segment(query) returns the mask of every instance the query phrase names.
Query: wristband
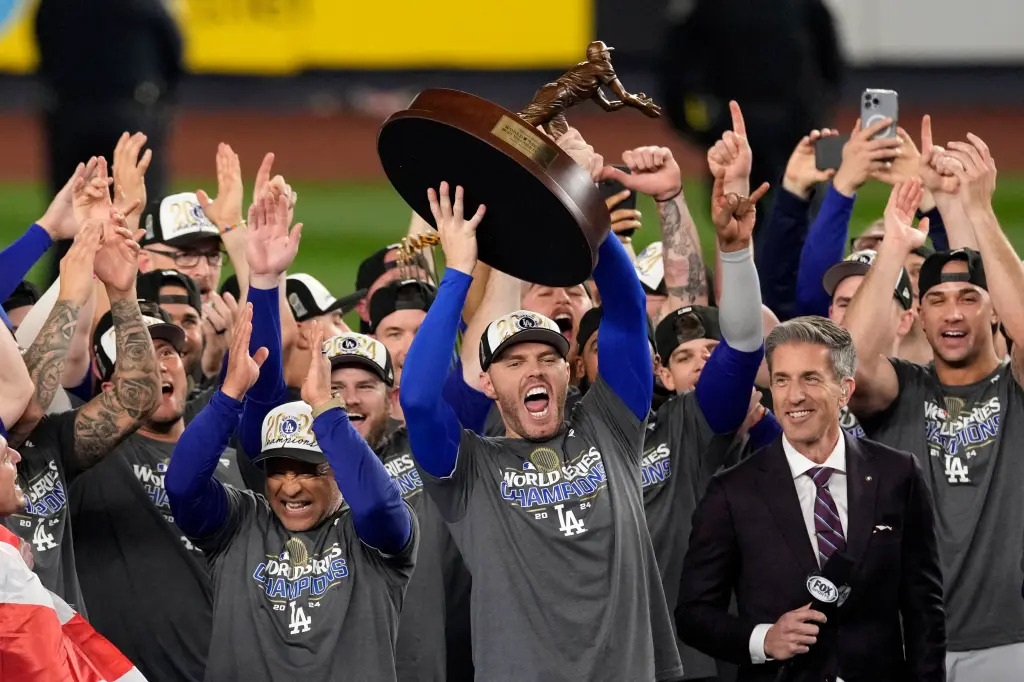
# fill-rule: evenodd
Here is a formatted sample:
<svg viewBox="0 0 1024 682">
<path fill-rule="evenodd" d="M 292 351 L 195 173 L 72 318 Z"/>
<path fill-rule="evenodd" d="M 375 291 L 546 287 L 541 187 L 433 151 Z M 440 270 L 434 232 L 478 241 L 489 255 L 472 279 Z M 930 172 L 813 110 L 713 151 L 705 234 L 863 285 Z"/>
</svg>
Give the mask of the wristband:
<svg viewBox="0 0 1024 682">
<path fill-rule="evenodd" d="M 232 224 L 220 229 L 220 233 L 223 234 L 227 233 L 239 228 L 243 228 L 247 226 L 246 220 L 244 218 L 238 222 Z"/>
<path fill-rule="evenodd" d="M 665 203 L 673 200 L 682 194 L 683 189 L 681 185 L 678 191 L 669 197 L 664 199 L 655 199 L 655 203 Z"/>
<path fill-rule="evenodd" d="M 314 420 L 322 414 L 330 409 L 339 408 L 346 411 L 346 405 L 340 397 L 334 397 L 317 406 L 312 409 L 312 415 Z"/>
</svg>

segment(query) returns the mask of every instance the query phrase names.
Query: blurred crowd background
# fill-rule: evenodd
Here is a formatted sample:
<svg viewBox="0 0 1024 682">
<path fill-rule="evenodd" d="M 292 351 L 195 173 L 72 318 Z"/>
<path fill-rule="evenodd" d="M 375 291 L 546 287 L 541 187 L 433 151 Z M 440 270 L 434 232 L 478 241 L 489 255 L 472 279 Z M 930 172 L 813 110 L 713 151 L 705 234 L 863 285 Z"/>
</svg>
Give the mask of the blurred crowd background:
<svg viewBox="0 0 1024 682">
<path fill-rule="evenodd" d="M 163 165 L 146 177 L 169 190 L 215 189 L 214 162 L 217 142 L 226 141 L 240 154 L 248 191 L 264 151 L 276 152 L 275 170 L 287 175 L 300 196 L 295 217 L 307 225 L 295 269 L 317 276 L 338 296 L 352 290 L 357 262 L 382 244 L 405 235 L 411 212 L 385 180 L 375 153 L 380 122 L 425 87 L 451 87 L 472 92 L 518 111 L 538 87 L 583 58 L 587 42 L 598 38 L 615 47 L 614 66 L 631 92 L 648 92 L 666 111 L 658 121 L 630 112 L 606 115 L 590 104 L 571 112 L 570 121 L 606 159 L 617 159 L 623 150 L 646 144 L 671 146 L 687 177 L 686 194 L 697 221 L 706 220 L 704 147 L 692 142 L 717 137 L 728 97 L 738 98 L 747 113 L 756 108 L 785 118 L 794 107 L 810 117 L 810 126 L 851 129 L 864 87 L 898 90 L 900 123 L 918 141 L 921 114 L 932 113 L 938 145 L 974 131 L 990 144 L 1000 166 L 995 212 L 1020 253 L 1024 248 L 1024 101 L 1024 4 L 1017 0 L 632 0 L 559 0 L 547 3 L 453 0 L 349 3 L 336 0 L 42 0 L 0 0 L 0 244 L 9 243 L 41 214 L 53 193 L 51 174 L 66 179 L 74 167 L 53 170 L 93 129 L 110 140 L 95 145 L 110 150 L 121 130 L 144 130 Z M 860 192 L 851 226 L 853 234 L 879 215 L 890 188 L 873 181 Z M 637 250 L 659 238 L 654 209 L 643 196 L 638 207 L 651 219 L 633 238 Z M 786 158 L 806 126 L 778 141 L 749 136 L 756 155 L 775 145 Z M 30 276 L 42 285 L 50 274 L 43 263 Z M 704 246 L 711 247 L 714 232 L 703 228 Z"/>
</svg>

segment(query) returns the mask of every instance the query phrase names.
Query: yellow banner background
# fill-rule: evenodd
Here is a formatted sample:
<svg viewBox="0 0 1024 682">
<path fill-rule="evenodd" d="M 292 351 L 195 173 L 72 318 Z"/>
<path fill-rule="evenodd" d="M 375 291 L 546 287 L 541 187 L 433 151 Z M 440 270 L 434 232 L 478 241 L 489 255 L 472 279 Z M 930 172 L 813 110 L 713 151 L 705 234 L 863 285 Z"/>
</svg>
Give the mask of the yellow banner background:
<svg viewBox="0 0 1024 682">
<path fill-rule="evenodd" d="M 348 0 L 180 0 L 170 3 L 185 36 L 187 69 L 196 73 L 221 73 L 287 75 L 307 69 L 443 68 L 562 68 L 584 59 L 584 48 L 593 35 L 593 0 L 558 0 L 549 4 L 485 0 L 397 0 L 352 2 Z M 38 61 L 32 29 L 35 0 L 0 0 L 0 72 L 29 73 Z"/>
</svg>

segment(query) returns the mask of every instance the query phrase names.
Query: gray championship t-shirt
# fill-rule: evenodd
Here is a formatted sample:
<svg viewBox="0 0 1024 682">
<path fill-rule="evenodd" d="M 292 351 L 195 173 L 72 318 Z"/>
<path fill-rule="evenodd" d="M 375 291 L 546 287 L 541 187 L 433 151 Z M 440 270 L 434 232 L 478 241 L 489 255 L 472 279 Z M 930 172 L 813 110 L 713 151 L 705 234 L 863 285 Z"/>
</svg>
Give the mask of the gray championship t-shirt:
<svg viewBox="0 0 1024 682">
<path fill-rule="evenodd" d="M 74 546 L 78 573 L 91 624 L 139 668 L 148 680 L 203 680 L 212 620 L 213 592 L 203 555 L 175 525 L 164 485 L 164 475 L 176 444 L 154 440 L 136 433 L 125 439 L 111 454 L 73 480 L 70 489 L 71 522 L 75 529 Z M 220 456 L 215 475 L 223 482 L 241 485 L 234 451 L 228 450 Z"/>
<path fill-rule="evenodd" d="M 453 475 L 440 480 L 419 469 L 426 487 L 447 522 L 473 576 L 471 602 L 474 663 L 477 679 L 493 682 L 531 680 L 646 681 L 678 678 L 683 672 L 643 509 L 640 466 L 645 427 L 600 376 L 555 437 L 543 442 L 503 438 L 483 438 L 464 430 Z"/>
<path fill-rule="evenodd" d="M 1024 513 L 1024 393 L 1013 379 L 1009 365 L 1003 365 L 985 379 L 966 386 L 942 386 L 932 367 L 890 359 L 898 374 L 900 393 L 887 412 L 863 421 L 868 436 L 894 448 L 913 452 L 925 469 L 936 504 L 936 532 L 943 575 L 948 649 L 952 651 L 976 650 L 1024 641 L 1024 602 L 1021 598 Z"/>
<path fill-rule="evenodd" d="M 732 436 L 718 436 L 712 432 L 701 411 L 694 390 L 667 400 L 648 423 L 642 463 L 642 484 L 647 523 L 661 575 L 662 583 L 670 613 L 674 613 L 677 603 L 683 564 L 691 529 L 691 517 L 711 478 L 722 466 L 738 462 L 743 443 Z M 686 678 L 715 677 L 718 673 L 714 659 L 677 640 Z"/>
<path fill-rule="evenodd" d="M 423 484 L 412 457 L 406 429 L 402 426 L 390 434 L 378 453 L 405 501 L 413 508 L 419 521 L 420 539 L 415 568 L 406 590 L 398 631 L 396 655 L 397 679 L 401 682 L 443 681 L 448 677 L 446 662 L 447 643 L 450 638 L 449 617 L 460 616 L 451 612 L 468 598 L 468 575 L 450 533 L 433 500 L 423 492 Z M 464 642 L 467 656 L 470 642 Z M 459 593 L 449 595 L 454 589 Z M 457 636 L 457 629 L 450 636 Z"/>
<path fill-rule="evenodd" d="M 28 499 L 27 509 L 4 518 L 2 523 L 31 547 L 34 564 L 33 569 L 44 586 L 61 597 L 84 616 L 88 617 L 83 601 L 76 568 L 72 529 L 68 521 L 68 507 L 67 498 L 68 484 L 79 471 L 74 458 L 74 425 L 77 411 L 69 411 L 45 416 L 18 449 L 22 460 L 17 466 L 18 484 Z"/>
<path fill-rule="evenodd" d="M 414 512 L 412 538 L 401 554 L 389 557 L 362 543 L 355 532 L 350 511 L 340 511 L 310 531 L 291 532 L 284 528 L 262 495 L 227 487 L 229 510 L 224 527 L 209 538 L 194 540 L 206 553 L 212 569 L 215 594 L 213 630 L 205 679 L 210 682 L 273 680 L 395 680 L 395 644 L 403 596 L 415 563 L 418 530 Z"/>
</svg>

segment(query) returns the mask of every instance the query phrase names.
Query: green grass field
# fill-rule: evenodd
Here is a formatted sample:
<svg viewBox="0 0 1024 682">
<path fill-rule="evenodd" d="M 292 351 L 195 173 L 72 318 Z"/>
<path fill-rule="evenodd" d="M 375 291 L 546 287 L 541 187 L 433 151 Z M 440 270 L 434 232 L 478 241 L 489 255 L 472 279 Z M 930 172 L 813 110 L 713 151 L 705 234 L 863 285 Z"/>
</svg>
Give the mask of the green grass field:
<svg viewBox="0 0 1024 682">
<path fill-rule="evenodd" d="M 368 254 L 385 244 L 400 239 L 408 227 L 410 211 L 387 183 L 356 184 L 297 183 L 296 190 L 300 196 L 295 218 L 305 223 L 303 242 L 293 271 L 310 273 L 323 281 L 336 296 L 344 295 L 353 289 L 357 264 Z M 0 245 L 7 245 L 43 212 L 48 198 L 40 184 L 0 184 Z M 1024 253 L 1024 176 L 1001 177 L 996 195 L 996 208 L 1003 227 L 1019 251 Z M 850 229 L 855 233 L 872 220 L 880 216 L 888 195 L 888 186 L 870 182 L 859 195 Z M 713 233 L 708 220 L 708 196 L 705 188 L 698 183 L 686 183 L 686 195 L 692 212 L 698 223 L 705 252 L 710 253 Z M 648 197 L 641 197 L 639 207 L 644 215 L 644 228 L 633 238 L 636 250 L 659 238 L 654 204 Z M 212 188 L 213 183 L 178 183 L 179 190 L 201 187 Z M 29 277 L 39 283 L 45 275 L 43 267 L 37 266 Z"/>
</svg>

